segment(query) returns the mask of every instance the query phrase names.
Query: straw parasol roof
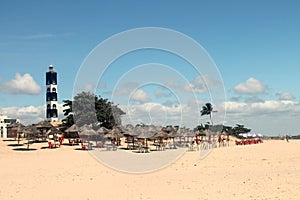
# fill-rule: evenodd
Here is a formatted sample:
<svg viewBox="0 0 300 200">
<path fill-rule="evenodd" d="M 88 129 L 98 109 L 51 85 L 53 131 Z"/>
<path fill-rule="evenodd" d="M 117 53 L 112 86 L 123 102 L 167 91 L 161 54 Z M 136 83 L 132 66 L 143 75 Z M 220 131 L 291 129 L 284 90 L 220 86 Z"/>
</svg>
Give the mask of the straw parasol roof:
<svg viewBox="0 0 300 200">
<path fill-rule="evenodd" d="M 15 130 L 19 133 L 21 133 L 22 129 L 25 127 L 23 124 L 14 122 L 14 123 L 7 125 L 7 128 L 12 128 L 10 129 Z"/>
<path fill-rule="evenodd" d="M 24 125 L 20 123 L 14 122 L 12 123 L 7 125 L 7 128 L 17 129 L 19 127 L 24 127 Z"/>
<path fill-rule="evenodd" d="M 45 120 L 41 121 L 34 126 L 39 129 L 40 128 L 46 128 L 47 129 L 52 127 L 52 125 L 50 124 L 51 123 Z"/>
<path fill-rule="evenodd" d="M 77 125 L 75 124 L 72 125 L 72 126 L 65 130 L 65 132 L 70 133 L 75 133 L 79 132 L 79 129 Z"/>
<path fill-rule="evenodd" d="M 79 128 L 80 135 L 84 135 L 89 136 L 97 135 L 97 132 L 93 129 L 92 128 L 92 127 L 88 125 L 84 126 L 86 125 L 83 126 Z"/>
<path fill-rule="evenodd" d="M 105 134 L 109 132 L 109 129 L 108 129 L 104 127 L 101 127 L 95 131 L 99 134 Z"/>
<path fill-rule="evenodd" d="M 108 132 L 105 136 L 107 138 L 117 139 L 123 137 L 123 135 L 119 129 L 115 127 L 113 127 L 113 129 Z"/>
<path fill-rule="evenodd" d="M 129 124 L 125 126 L 122 126 L 122 131 L 125 137 L 126 136 L 132 136 L 134 137 L 138 135 L 138 133 L 136 133 L 134 129 L 135 129 L 133 125 Z"/>
<path fill-rule="evenodd" d="M 154 137 L 155 133 L 156 132 L 152 132 L 150 131 L 145 130 L 143 131 L 138 135 L 137 134 L 137 138 L 144 139 L 150 139 Z"/>
<path fill-rule="evenodd" d="M 161 131 L 156 133 L 155 133 L 153 137 L 156 138 L 168 138 L 169 137 L 168 133 L 164 132 L 165 131 Z"/>
<path fill-rule="evenodd" d="M 27 126 L 23 126 L 25 127 L 21 128 L 20 132 L 30 135 L 28 134 L 36 134 L 37 132 L 37 128 L 33 125 L 29 125 Z"/>
</svg>

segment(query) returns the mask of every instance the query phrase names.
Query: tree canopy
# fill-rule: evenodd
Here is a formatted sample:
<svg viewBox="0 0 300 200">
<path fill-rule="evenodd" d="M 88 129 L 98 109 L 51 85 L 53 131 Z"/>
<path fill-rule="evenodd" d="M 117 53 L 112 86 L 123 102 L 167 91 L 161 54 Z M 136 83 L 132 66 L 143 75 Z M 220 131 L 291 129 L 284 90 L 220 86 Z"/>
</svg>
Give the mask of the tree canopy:
<svg viewBox="0 0 300 200">
<path fill-rule="evenodd" d="M 69 127 L 75 123 L 79 126 L 86 124 L 95 124 L 100 123 L 100 125 L 110 129 L 114 126 L 121 124 L 121 115 L 126 114 L 119 107 L 108 100 L 89 92 L 81 92 L 75 96 L 73 101 L 69 100 L 63 100 L 64 104 L 63 107 L 67 108 L 63 110 L 64 114 L 67 117 L 63 121 L 65 126 Z"/>
<path fill-rule="evenodd" d="M 213 107 L 211 103 L 206 103 L 203 107 L 202 105 L 202 110 L 199 112 L 201 112 L 201 116 L 205 115 L 209 115 L 210 116 L 211 124 L 213 125 L 212 117 L 211 115 L 213 111 Z"/>
</svg>

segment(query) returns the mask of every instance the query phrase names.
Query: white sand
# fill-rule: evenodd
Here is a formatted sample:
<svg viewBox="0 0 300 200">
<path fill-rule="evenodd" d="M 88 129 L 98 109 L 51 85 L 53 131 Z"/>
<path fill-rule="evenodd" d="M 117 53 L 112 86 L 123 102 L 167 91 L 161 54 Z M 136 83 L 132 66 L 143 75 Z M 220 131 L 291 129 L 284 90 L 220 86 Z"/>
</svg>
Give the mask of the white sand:
<svg viewBox="0 0 300 200">
<path fill-rule="evenodd" d="M 15 142 L 0 141 L 0 162 L 1 166 L 0 179 L 0 200 L 17 199 L 74 199 L 86 200 L 97 199 L 225 199 L 299 199 L 300 195 L 300 141 L 291 140 L 289 144 L 284 141 L 266 141 L 262 144 L 258 144 L 246 146 L 235 146 L 216 148 L 204 159 L 199 160 L 199 152 L 187 152 L 178 160 L 170 166 L 152 173 L 134 175 L 113 170 L 100 163 L 87 152 L 74 150 L 79 147 L 63 146 L 58 149 L 41 149 L 45 144 L 34 144 L 30 147 L 38 150 L 28 152 L 22 151 L 13 151 L 14 147 L 7 145 L 17 143 Z"/>
</svg>

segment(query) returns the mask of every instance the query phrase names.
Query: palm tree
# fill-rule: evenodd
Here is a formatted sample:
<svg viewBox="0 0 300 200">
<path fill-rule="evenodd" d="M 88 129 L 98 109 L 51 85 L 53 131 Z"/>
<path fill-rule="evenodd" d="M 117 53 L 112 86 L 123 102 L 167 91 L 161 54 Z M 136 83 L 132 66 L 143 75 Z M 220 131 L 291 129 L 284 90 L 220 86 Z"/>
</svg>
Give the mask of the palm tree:
<svg viewBox="0 0 300 200">
<path fill-rule="evenodd" d="M 213 125 L 212 117 L 211 113 L 212 115 L 212 112 L 216 112 L 218 111 L 213 111 L 213 108 L 211 103 L 206 103 L 203 107 L 202 105 L 202 110 L 199 112 L 201 112 L 201 116 L 205 115 L 209 115 L 210 116 L 211 124 Z"/>
</svg>

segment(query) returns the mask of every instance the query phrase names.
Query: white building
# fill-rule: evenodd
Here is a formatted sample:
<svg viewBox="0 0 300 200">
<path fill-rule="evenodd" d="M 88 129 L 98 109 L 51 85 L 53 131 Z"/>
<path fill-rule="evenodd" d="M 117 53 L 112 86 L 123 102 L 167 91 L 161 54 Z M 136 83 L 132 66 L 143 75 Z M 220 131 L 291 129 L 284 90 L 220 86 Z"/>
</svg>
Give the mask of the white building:
<svg viewBox="0 0 300 200">
<path fill-rule="evenodd" d="M 0 138 L 7 138 L 7 125 L 8 125 L 15 122 L 19 123 L 20 122 L 19 119 L 7 118 L 9 117 L 0 114 Z"/>
</svg>

